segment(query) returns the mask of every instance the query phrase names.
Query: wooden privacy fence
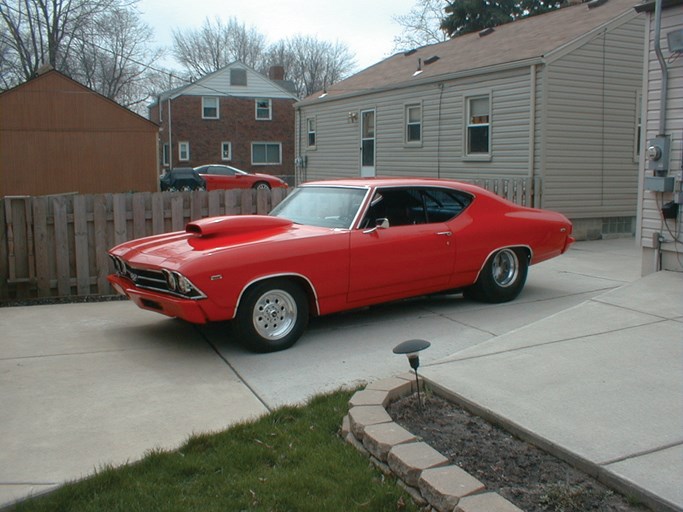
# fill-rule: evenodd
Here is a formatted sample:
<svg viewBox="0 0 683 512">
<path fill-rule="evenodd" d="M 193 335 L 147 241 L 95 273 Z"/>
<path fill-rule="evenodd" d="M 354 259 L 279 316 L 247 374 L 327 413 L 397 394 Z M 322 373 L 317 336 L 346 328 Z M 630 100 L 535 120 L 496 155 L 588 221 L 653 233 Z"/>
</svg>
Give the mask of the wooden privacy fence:
<svg viewBox="0 0 683 512">
<path fill-rule="evenodd" d="M 209 216 L 232 214 L 265 214 L 284 198 L 286 190 L 259 191 L 239 190 L 114 194 L 4 197 L 0 205 L 0 300 L 93 295 L 108 295 L 114 293 L 105 277 L 113 271 L 106 250 L 117 244 L 136 238 L 173 231 L 183 230 L 187 222 Z"/>
<path fill-rule="evenodd" d="M 285 197 L 286 190 L 259 191 L 249 190 L 235 190 L 85 195 L 75 195 L 6 197 L 0 201 L 0 301 L 20 299 L 95 295 L 108 295 L 114 293 L 105 277 L 114 270 L 107 255 L 107 250 L 117 244 L 136 238 L 173 231 L 183 230 L 187 222 L 203 217 L 230 214 L 266 214 Z M 468 180 L 518 204 L 530 206 L 539 204 L 540 184 L 524 178 L 487 178 L 474 180 Z"/>
</svg>

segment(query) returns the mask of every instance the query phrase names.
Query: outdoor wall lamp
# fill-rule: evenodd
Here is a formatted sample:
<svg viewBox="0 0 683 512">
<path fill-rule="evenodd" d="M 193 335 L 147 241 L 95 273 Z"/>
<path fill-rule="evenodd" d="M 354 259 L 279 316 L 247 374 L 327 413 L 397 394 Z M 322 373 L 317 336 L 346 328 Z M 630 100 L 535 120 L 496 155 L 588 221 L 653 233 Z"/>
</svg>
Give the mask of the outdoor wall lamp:
<svg viewBox="0 0 683 512">
<path fill-rule="evenodd" d="M 415 372 L 416 383 L 419 407 L 422 408 L 422 403 L 420 395 L 420 390 L 418 374 L 419 360 L 419 352 L 429 347 L 432 344 L 426 340 L 415 339 L 402 342 L 393 349 L 393 353 L 398 354 L 403 354 L 407 356 L 410 366 Z"/>
</svg>

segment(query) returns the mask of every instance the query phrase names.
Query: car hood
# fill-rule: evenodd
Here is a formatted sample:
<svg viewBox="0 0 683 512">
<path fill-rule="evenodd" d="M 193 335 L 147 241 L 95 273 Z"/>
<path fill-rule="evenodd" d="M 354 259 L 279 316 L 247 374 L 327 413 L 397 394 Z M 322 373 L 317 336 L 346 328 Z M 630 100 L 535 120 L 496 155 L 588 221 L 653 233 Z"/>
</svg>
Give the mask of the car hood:
<svg viewBox="0 0 683 512">
<path fill-rule="evenodd" d="M 318 236 L 329 233 L 331 229 L 308 226 L 294 225 L 292 221 L 277 217 L 254 215 L 237 215 L 207 218 L 188 223 L 184 231 L 142 238 L 123 243 L 110 250 L 111 254 L 121 257 L 135 266 L 176 268 L 204 257 L 208 254 L 236 249 L 243 246 L 272 241 L 279 241 Z"/>
<path fill-rule="evenodd" d="M 250 175 L 252 176 L 263 179 L 274 179 L 278 181 L 283 181 L 283 180 L 275 176 L 267 174 L 259 173 L 254 173 Z"/>
</svg>

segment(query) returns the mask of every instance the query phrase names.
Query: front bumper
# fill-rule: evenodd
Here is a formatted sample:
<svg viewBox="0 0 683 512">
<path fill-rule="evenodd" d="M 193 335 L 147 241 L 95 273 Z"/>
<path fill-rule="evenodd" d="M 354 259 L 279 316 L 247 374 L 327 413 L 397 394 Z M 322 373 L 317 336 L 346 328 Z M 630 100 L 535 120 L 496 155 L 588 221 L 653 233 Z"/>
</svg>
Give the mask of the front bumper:
<svg viewBox="0 0 683 512">
<path fill-rule="evenodd" d="M 196 300 L 192 299 L 186 299 L 139 288 L 134 285 L 129 279 L 113 274 L 106 277 L 118 294 L 126 296 L 136 304 L 140 308 L 163 314 L 167 316 L 179 318 L 195 324 L 203 324 L 212 320 L 205 310 L 202 303 L 206 303 L 207 299 Z"/>
</svg>

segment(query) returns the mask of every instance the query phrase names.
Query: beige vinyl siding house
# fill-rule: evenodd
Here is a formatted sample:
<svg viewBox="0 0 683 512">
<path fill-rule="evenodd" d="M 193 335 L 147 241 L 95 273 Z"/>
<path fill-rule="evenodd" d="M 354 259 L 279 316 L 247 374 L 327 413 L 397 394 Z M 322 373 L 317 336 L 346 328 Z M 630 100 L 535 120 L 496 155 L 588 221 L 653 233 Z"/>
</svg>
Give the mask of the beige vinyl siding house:
<svg viewBox="0 0 683 512">
<path fill-rule="evenodd" d="M 643 96 L 644 100 L 643 117 L 643 146 L 660 134 L 660 120 L 664 113 L 664 135 L 670 136 L 669 166 L 665 176 L 656 177 L 645 155 L 640 160 L 640 188 L 637 235 L 643 250 L 642 271 L 644 275 L 660 270 L 683 271 L 682 243 L 683 239 L 683 207 L 679 204 L 676 218 L 664 219 L 661 207 L 670 202 L 683 201 L 681 194 L 683 177 L 683 52 L 672 50 L 667 36 L 674 31 L 683 36 L 683 0 L 665 0 L 661 11 L 660 46 L 668 71 L 668 82 L 665 109 L 661 112 L 662 71 L 654 49 L 655 30 L 655 1 L 645 2 L 636 8 L 647 22 L 646 36 L 647 56 L 644 67 Z M 657 185 L 666 183 L 674 191 L 656 191 Z M 645 182 L 655 177 L 654 184 Z"/>
<path fill-rule="evenodd" d="M 637 126 L 642 77 L 644 21 L 633 9 L 634 0 L 610 0 L 594 8 L 584 3 L 498 27 L 488 35 L 470 34 L 391 57 L 296 104 L 298 181 L 365 175 L 439 177 L 466 180 L 482 184 L 522 204 L 558 210 L 572 218 L 579 238 L 634 233 L 638 185 Z M 362 165 L 368 147 L 374 147 L 373 166 Z M 367 111 L 375 116 L 370 134 L 364 122 Z M 315 126 L 315 145 L 309 145 L 311 124 Z"/>
</svg>

